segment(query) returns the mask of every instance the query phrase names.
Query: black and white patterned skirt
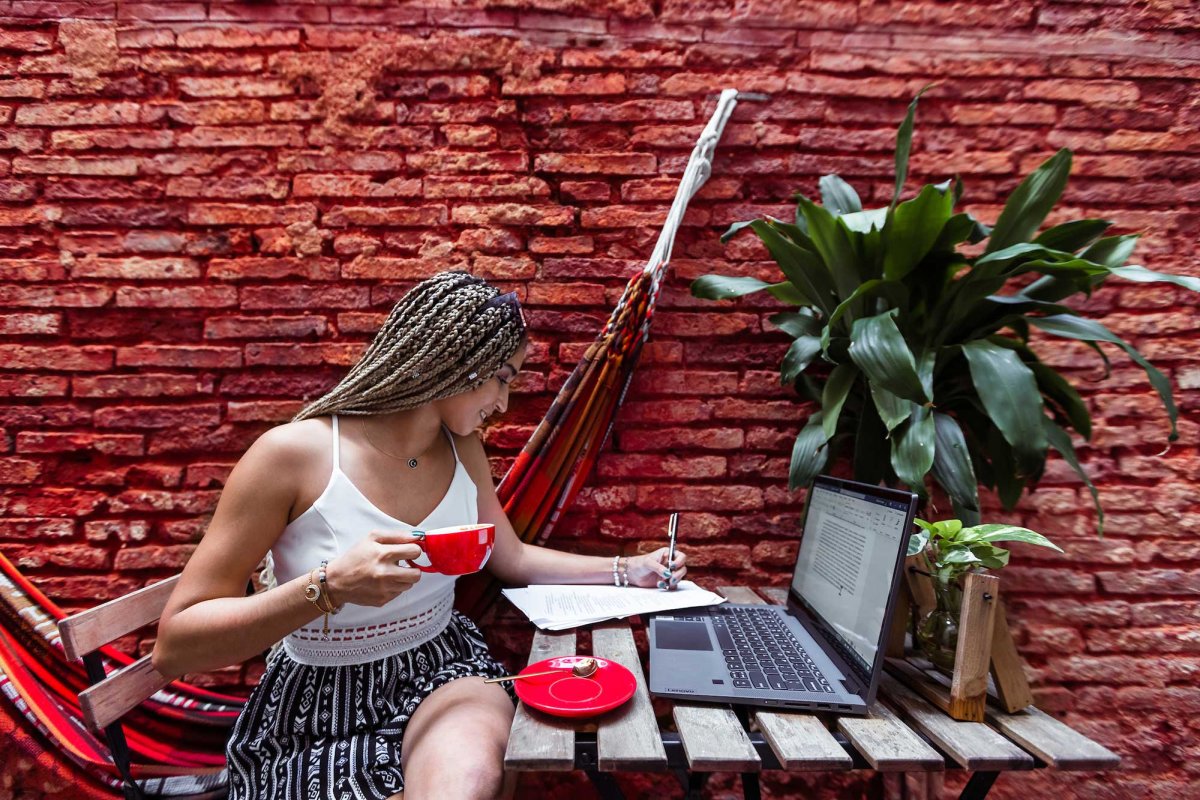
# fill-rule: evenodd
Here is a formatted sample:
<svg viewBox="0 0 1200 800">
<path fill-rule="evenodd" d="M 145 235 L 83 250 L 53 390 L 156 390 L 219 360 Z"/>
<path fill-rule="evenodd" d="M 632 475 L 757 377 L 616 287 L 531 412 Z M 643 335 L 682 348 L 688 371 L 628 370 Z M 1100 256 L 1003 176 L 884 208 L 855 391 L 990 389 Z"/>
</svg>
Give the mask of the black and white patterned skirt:
<svg viewBox="0 0 1200 800">
<path fill-rule="evenodd" d="M 456 611 L 445 629 L 434 639 L 402 653 L 366 663 L 341 666 L 310 666 L 295 661 L 281 651 L 273 658 L 234 726 L 227 752 L 231 800 L 383 800 L 405 788 L 401 767 L 401 746 L 405 728 L 420 702 L 434 691 L 454 679 L 469 676 L 498 677 L 508 673 L 490 654 L 482 634 L 469 618 Z M 504 684 L 515 704 L 516 700 L 511 684 Z"/>
</svg>

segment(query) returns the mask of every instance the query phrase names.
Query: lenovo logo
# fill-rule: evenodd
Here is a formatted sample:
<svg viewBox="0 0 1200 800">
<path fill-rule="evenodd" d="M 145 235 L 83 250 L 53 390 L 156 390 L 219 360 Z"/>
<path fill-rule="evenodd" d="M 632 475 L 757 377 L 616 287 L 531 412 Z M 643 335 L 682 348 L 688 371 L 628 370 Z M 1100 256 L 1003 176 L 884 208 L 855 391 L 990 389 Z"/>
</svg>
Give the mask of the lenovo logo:
<svg viewBox="0 0 1200 800">
<path fill-rule="evenodd" d="M 695 690 L 691 689 L 683 688 L 668 688 L 664 691 L 668 692 L 683 693 L 695 693 Z"/>
</svg>

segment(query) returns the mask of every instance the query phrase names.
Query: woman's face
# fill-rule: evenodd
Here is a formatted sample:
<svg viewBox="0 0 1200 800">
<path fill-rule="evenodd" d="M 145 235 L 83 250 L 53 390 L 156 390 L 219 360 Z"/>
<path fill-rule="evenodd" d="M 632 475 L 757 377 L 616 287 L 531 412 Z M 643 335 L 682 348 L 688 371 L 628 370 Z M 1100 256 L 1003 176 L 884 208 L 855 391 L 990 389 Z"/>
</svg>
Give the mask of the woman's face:
<svg viewBox="0 0 1200 800">
<path fill-rule="evenodd" d="M 464 436 L 477 430 L 487 418 L 505 411 L 508 403 L 509 385 L 521 369 L 527 353 L 527 343 L 523 340 L 515 353 L 485 382 L 473 390 L 435 401 L 444 424 L 457 435 Z"/>
</svg>

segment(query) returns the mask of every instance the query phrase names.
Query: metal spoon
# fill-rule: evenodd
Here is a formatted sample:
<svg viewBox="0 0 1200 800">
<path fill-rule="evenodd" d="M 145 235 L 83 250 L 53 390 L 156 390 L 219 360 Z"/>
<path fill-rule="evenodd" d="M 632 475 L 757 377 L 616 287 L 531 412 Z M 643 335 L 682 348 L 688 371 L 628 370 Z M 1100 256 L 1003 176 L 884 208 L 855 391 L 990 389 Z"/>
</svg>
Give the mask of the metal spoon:
<svg viewBox="0 0 1200 800">
<path fill-rule="evenodd" d="M 592 676 L 598 669 L 598 663 L 594 658 L 586 657 L 572 666 L 571 670 L 574 676 L 584 678 Z M 512 675 L 484 680 L 485 684 L 553 674 L 561 674 L 561 669 L 533 673 Z"/>
</svg>

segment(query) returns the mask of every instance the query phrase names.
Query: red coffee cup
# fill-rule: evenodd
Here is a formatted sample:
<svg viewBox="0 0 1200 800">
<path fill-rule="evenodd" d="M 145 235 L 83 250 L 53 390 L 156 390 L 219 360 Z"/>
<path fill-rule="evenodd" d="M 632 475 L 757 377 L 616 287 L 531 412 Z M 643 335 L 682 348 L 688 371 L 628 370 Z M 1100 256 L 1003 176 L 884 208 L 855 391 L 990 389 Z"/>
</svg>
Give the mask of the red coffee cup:
<svg viewBox="0 0 1200 800">
<path fill-rule="evenodd" d="M 435 572 L 447 575 L 462 575 L 478 571 L 485 565 L 494 547 L 495 527 L 492 523 L 443 527 L 425 531 L 413 530 L 410 535 L 422 539 L 422 549 L 431 564 L 423 565 L 407 560 L 408 565 L 424 572 Z"/>
</svg>

